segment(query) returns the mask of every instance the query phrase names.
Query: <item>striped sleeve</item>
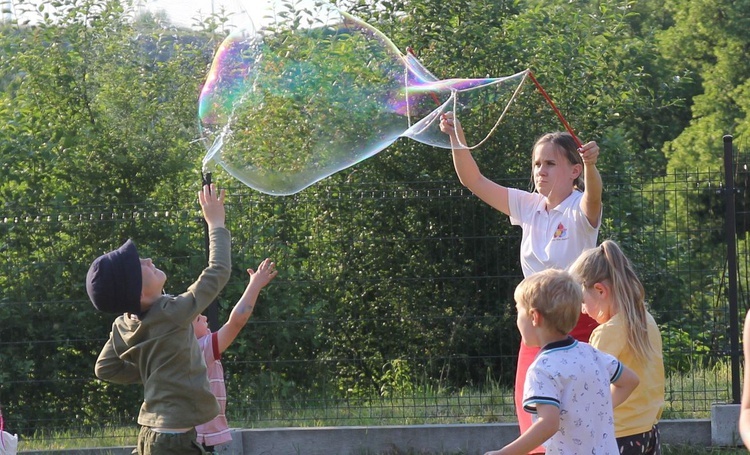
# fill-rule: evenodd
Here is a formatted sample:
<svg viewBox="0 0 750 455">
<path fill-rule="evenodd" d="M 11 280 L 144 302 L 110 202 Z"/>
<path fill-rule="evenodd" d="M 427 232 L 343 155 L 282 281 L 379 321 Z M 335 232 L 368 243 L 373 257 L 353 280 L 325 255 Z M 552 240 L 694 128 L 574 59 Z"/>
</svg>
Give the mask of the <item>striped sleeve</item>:
<svg viewBox="0 0 750 455">
<path fill-rule="evenodd" d="M 612 374 L 610 382 L 613 383 L 617 381 L 619 379 L 623 372 L 623 365 L 620 361 L 616 361 L 616 367 L 614 373 Z"/>
<path fill-rule="evenodd" d="M 523 401 L 523 409 L 527 412 L 533 414 L 537 414 L 537 407 L 539 404 L 556 406 L 557 408 L 561 408 L 561 404 L 558 399 L 551 397 L 537 396 L 533 396 L 528 398 Z"/>
</svg>

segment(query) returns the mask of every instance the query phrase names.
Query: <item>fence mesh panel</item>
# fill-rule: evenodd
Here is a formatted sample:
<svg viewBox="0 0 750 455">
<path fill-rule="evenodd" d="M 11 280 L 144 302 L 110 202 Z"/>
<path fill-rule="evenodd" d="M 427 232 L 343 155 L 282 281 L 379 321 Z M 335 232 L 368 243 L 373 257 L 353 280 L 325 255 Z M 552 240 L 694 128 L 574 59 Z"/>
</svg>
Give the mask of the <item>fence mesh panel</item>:
<svg viewBox="0 0 750 455">
<path fill-rule="evenodd" d="M 223 322 L 248 281 L 245 270 L 270 255 L 277 263 L 281 275 L 262 293 L 256 313 L 224 356 L 229 420 L 237 427 L 454 423 L 514 421 L 512 380 L 519 341 L 512 298 L 513 289 L 521 278 L 518 251 L 521 231 L 454 181 L 325 185 L 324 181 L 292 197 L 270 197 L 240 186 L 231 187 L 226 219 L 233 236 L 233 277 L 218 302 L 219 322 Z M 117 437 L 120 426 L 134 429 L 141 396 L 140 387 L 106 384 L 95 379 L 92 366 L 109 330 L 111 318 L 93 311 L 82 286 L 89 261 L 135 232 L 142 255 L 148 255 L 169 275 L 168 292 L 181 292 L 205 264 L 204 234 L 197 205 L 169 206 L 146 203 L 112 207 L 39 206 L 0 214 L 5 285 L 0 333 L 0 401 L 7 428 L 25 437 L 64 439 L 74 433 L 79 446 L 91 446 L 81 434 Z M 731 387 L 723 180 L 721 172 L 697 172 L 660 176 L 604 175 L 605 214 L 599 240 L 616 239 L 635 265 L 644 284 L 651 309 L 661 327 L 668 375 L 664 418 L 707 417 L 712 403 L 732 401 Z M 737 214 L 741 318 L 747 308 L 747 182 L 738 177 Z M 98 251 L 82 251 L 74 258 L 57 251 L 61 244 L 102 245 Z M 526 187 L 527 182 L 504 181 L 509 186 Z M 40 403 L 54 404 L 41 412 Z"/>
</svg>

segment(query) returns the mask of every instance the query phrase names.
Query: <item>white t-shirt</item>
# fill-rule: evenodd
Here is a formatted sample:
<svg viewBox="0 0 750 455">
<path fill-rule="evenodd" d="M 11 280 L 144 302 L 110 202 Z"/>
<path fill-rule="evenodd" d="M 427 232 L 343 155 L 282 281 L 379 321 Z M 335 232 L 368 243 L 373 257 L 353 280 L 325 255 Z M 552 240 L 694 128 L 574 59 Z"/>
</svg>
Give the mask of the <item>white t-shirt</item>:
<svg viewBox="0 0 750 455">
<path fill-rule="evenodd" d="M 524 388 L 523 407 L 536 418 L 537 404 L 555 405 L 560 408 L 560 429 L 544 444 L 547 455 L 580 455 L 584 454 L 615 455 L 620 454 L 615 436 L 614 419 L 610 383 L 616 381 L 622 373 L 624 367 L 615 357 L 597 350 L 589 345 L 569 337 L 565 340 L 549 344 L 543 348 L 528 370 Z"/>
<path fill-rule="evenodd" d="M 545 207 L 545 198 L 537 192 L 531 193 L 513 188 L 508 188 L 508 196 L 510 220 L 513 225 L 520 225 L 523 231 L 520 251 L 522 271 L 525 277 L 550 268 L 567 269 L 584 250 L 595 247 L 600 226 L 593 227 L 581 209 L 580 204 L 583 193 L 575 190 L 562 203 L 548 211 Z"/>
</svg>

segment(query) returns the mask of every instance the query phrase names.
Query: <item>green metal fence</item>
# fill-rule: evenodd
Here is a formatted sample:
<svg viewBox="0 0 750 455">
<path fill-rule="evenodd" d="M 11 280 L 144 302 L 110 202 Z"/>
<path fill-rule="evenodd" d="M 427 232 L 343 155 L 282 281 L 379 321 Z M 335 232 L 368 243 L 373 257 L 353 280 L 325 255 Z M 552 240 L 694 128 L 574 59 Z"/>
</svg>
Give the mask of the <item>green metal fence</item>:
<svg viewBox="0 0 750 455">
<path fill-rule="evenodd" d="M 228 416 L 235 426 L 371 425 L 513 421 L 512 381 L 518 344 L 512 293 L 521 276 L 518 255 L 520 231 L 454 181 L 325 185 L 324 181 L 292 197 L 270 197 L 239 186 L 229 187 L 228 225 L 233 235 L 233 277 L 218 303 L 218 320 L 222 323 L 247 282 L 245 270 L 270 255 L 278 264 L 280 276 L 264 291 L 254 316 L 224 358 L 229 399 Z M 129 236 L 168 273 L 168 292 L 181 292 L 205 263 L 202 225 L 196 204 L 169 206 L 145 203 L 118 207 L 38 206 L 0 215 L 4 256 L 2 274 L 6 289 L 0 304 L 0 402 L 7 427 L 25 437 L 56 437 L 135 426 L 141 389 L 101 383 L 93 376 L 93 363 L 111 325 L 111 317 L 94 312 L 83 289 L 86 261 Z M 599 239 L 616 239 L 634 263 L 645 285 L 652 312 L 661 326 L 668 374 L 665 418 L 707 417 L 712 403 L 735 401 L 732 387 L 724 180 L 722 172 L 696 172 L 657 176 L 606 175 L 604 221 Z M 737 179 L 737 213 L 740 313 L 747 309 L 747 261 L 744 181 Z M 56 250 L 75 243 L 82 245 L 73 258 Z M 504 181 L 507 185 L 525 187 L 528 182 Z"/>
</svg>

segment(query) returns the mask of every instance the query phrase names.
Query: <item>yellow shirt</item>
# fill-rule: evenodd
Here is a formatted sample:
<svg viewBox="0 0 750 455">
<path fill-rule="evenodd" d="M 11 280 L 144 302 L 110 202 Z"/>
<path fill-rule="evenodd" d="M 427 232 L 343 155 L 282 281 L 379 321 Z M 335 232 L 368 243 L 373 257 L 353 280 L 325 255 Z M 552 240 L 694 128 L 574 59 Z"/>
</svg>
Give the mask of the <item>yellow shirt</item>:
<svg viewBox="0 0 750 455">
<path fill-rule="evenodd" d="M 649 431 L 659 421 L 664 403 L 665 377 L 662 350 L 662 342 L 660 332 L 651 314 L 647 313 L 648 338 L 655 350 L 646 361 L 637 360 L 634 353 L 628 344 L 625 323 L 622 315 L 618 314 L 596 328 L 591 335 L 590 344 L 594 347 L 615 356 L 625 365 L 636 373 L 640 380 L 639 384 L 627 400 L 614 410 L 615 426 L 616 437 L 631 436 Z"/>
</svg>

